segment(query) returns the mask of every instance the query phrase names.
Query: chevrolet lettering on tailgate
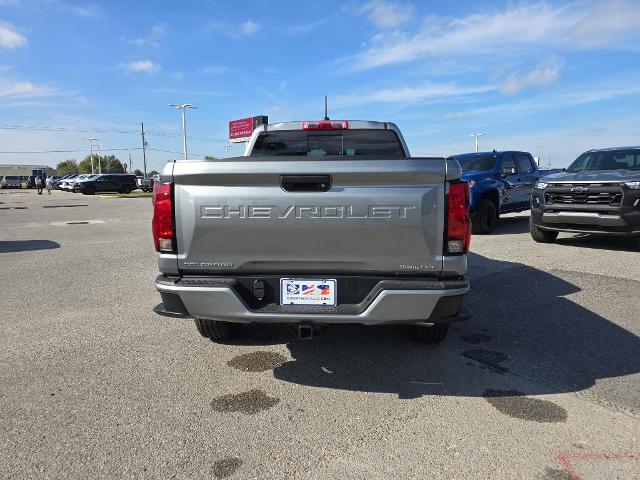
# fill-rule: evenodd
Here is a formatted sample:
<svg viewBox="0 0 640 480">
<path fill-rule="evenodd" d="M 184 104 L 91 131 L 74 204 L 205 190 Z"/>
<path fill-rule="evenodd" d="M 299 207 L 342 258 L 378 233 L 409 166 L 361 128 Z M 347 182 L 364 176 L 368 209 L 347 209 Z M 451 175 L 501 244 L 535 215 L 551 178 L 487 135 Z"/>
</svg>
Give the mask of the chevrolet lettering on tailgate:
<svg viewBox="0 0 640 480">
<path fill-rule="evenodd" d="M 373 218 L 390 219 L 394 218 L 405 219 L 416 209 L 416 205 L 373 205 L 365 208 L 347 205 L 337 206 L 315 206 L 307 205 L 303 206 L 291 205 L 285 207 L 249 205 L 215 205 L 215 206 L 201 206 L 201 218 L 208 218 L 229 219 L 233 218 L 248 219 L 286 219 L 290 218 L 303 219 L 362 219 Z"/>
</svg>

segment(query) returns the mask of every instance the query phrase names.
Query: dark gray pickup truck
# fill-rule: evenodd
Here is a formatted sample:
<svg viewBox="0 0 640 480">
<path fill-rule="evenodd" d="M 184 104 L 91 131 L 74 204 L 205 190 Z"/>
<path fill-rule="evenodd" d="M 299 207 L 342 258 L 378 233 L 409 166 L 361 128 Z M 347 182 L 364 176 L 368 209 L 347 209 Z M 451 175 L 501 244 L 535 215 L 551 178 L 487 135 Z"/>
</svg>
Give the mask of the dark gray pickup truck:
<svg viewBox="0 0 640 480">
<path fill-rule="evenodd" d="M 160 314 L 194 318 L 200 334 L 213 340 L 223 340 L 235 335 L 239 323 L 287 323 L 297 329 L 300 338 L 310 338 L 318 324 L 409 324 L 416 339 L 431 343 L 443 341 L 451 321 L 467 319 L 470 315 L 461 302 L 470 285 L 465 277 L 470 234 L 468 187 L 455 160 L 411 157 L 396 125 L 385 122 L 325 120 L 264 125 L 255 130 L 243 157 L 218 160 L 182 160 L 168 163 L 154 187 L 154 236 L 161 274 L 155 282 L 163 302 L 155 309 Z"/>
<path fill-rule="evenodd" d="M 533 239 L 537 242 L 549 243 L 555 241 L 560 232 L 566 232 L 624 236 L 634 237 L 640 250 L 640 147 L 625 147 L 587 151 L 581 155 L 564 171 L 543 177 L 533 189 L 530 223 L 530 232 Z"/>
</svg>

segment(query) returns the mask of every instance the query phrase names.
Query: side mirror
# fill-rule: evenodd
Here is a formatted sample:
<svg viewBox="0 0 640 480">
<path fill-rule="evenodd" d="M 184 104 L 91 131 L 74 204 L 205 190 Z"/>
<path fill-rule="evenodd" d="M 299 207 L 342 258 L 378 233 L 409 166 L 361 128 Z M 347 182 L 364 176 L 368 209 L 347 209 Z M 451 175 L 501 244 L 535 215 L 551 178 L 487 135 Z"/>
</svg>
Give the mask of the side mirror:
<svg viewBox="0 0 640 480">
<path fill-rule="evenodd" d="M 517 173 L 517 169 L 514 167 L 503 167 L 501 172 L 503 176 L 504 175 L 512 175 Z"/>
</svg>

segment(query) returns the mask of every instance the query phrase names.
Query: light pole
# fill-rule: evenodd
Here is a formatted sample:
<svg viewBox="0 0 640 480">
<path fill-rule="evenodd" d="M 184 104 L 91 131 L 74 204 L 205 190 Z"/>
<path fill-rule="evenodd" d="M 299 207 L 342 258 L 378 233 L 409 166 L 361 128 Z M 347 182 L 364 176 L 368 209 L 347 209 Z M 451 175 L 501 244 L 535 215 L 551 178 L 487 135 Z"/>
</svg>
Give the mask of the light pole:
<svg viewBox="0 0 640 480">
<path fill-rule="evenodd" d="M 93 142 L 100 140 L 97 138 L 92 137 L 84 140 L 88 140 L 90 144 L 90 151 L 91 169 L 91 173 L 94 174 L 94 168 L 93 149 Z"/>
<path fill-rule="evenodd" d="M 186 120 L 186 116 L 185 111 L 190 108 L 194 109 L 198 108 L 190 104 L 169 104 L 169 106 L 174 107 L 182 111 L 182 119 L 183 137 L 183 141 L 184 159 L 187 160 L 188 158 L 187 139 Z"/>
<path fill-rule="evenodd" d="M 483 133 L 474 133 L 469 136 L 475 137 L 475 152 L 478 152 L 478 137 L 486 135 Z"/>
<path fill-rule="evenodd" d="M 224 145 L 225 151 L 225 158 L 228 158 L 228 151 L 229 149 L 234 147 L 234 145 L 232 144 L 227 144 L 229 145 Z"/>
<path fill-rule="evenodd" d="M 100 144 L 96 145 L 98 152 L 98 174 L 101 174 L 101 159 Z"/>
</svg>

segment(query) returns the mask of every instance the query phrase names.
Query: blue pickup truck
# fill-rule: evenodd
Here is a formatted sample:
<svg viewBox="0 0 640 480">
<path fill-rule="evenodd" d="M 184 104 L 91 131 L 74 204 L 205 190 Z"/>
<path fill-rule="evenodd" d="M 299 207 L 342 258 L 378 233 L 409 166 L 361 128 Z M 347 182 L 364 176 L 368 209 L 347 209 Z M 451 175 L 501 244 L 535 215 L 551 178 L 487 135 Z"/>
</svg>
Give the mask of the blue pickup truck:
<svg viewBox="0 0 640 480">
<path fill-rule="evenodd" d="M 463 171 L 462 179 L 469 182 L 471 195 L 471 215 L 473 223 L 473 234 L 487 234 L 492 232 L 496 225 L 500 214 L 524 211 L 530 209 L 532 190 L 540 178 L 540 172 L 536 163 L 530 153 L 518 151 L 495 151 L 489 152 L 484 152 L 455 155 L 451 157 L 458 161 Z"/>
</svg>

